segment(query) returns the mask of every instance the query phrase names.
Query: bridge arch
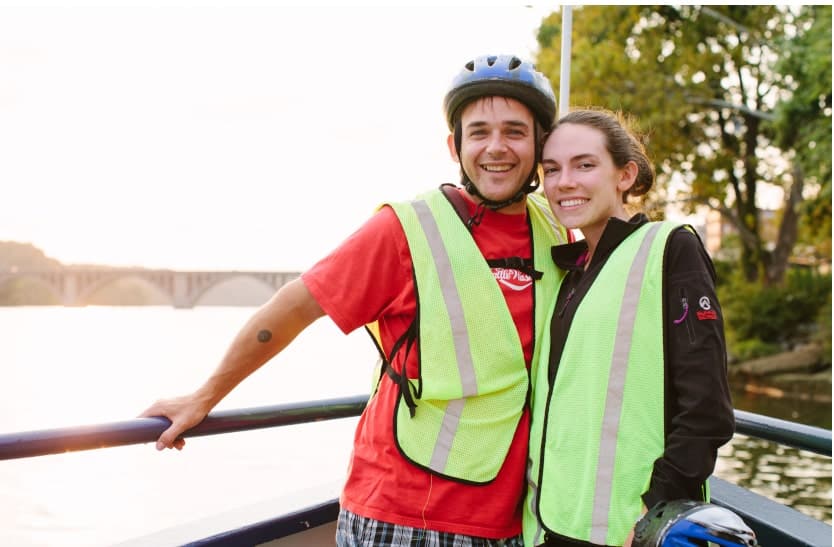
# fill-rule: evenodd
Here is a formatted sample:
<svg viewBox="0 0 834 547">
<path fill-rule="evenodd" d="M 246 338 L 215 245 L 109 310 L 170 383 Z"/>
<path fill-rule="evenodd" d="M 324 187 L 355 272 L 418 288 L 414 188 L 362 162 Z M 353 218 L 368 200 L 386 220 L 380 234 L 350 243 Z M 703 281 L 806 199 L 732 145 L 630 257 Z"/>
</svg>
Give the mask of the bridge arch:
<svg viewBox="0 0 834 547">
<path fill-rule="evenodd" d="M 97 295 L 126 282 L 135 284 L 149 290 L 152 294 L 145 294 L 142 302 L 116 302 L 117 305 L 173 305 L 173 296 L 169 290 L 159 284 L 157 280 L 138 274 L 132 270 L 127 272 L 116 272 L 112 275 L 100 277 L 86 285 L 76 297 L 76 305 L 87 305 L 94 301 Z"/>
<path fill-rule="evenodd" d="M 273 292 L 300 274 L 296 272 L 201 271 L 148 270 L 144 269 L 65 268 L 61 270 L 13 272 L 0 272 L 0 283 L 5 283 L 20 277 L 32 278 L 45 285 L 59 297 L 62 304 L 70 306 L 85 305 L 91 296 L 106 286 L 124 279 L 134 278 L 151 287 L 168 300 L 176 308 L 192 308 L 206 292 L 223 283 L 238 278 L 251 279 L 263 284 Z"/>
<path fill-rule="evenodd" d="M 273 284 L 259 277 L 242 272 L 237 272 L 223 278 L 219 278 L 198 289 L 190 297 L 189 307 L 212 303 L 216 304 L 230 302 L 229 292 L 237 292 L 234 305 L 253 306 L 259 306 L 266 302 L 274 294 L 277 289 Z"/>
</svg>

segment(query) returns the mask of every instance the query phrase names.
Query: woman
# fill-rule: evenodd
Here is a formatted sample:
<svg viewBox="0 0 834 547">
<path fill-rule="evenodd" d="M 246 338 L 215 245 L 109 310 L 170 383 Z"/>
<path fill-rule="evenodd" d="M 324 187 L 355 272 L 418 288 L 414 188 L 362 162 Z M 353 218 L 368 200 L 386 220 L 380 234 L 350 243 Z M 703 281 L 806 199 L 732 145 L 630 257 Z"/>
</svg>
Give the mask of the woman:
<svg viewBox="0 0 834 547">
<path fill-rule="evenodd" d="M 707 480 L 714 467 L 718 448 L 734 435 L 733 409 L 727 382 L 723 318 L 715 292 L 715 272 L 703 245 L 691 227 L 667 222 L 650 222 L 644 214 L 628 215 L 629 197 L 644 195 L 653 185 L 654 173 L 642 145 L 614 113 L 595 110 L 572 111 L 554 124 L 543 149 L 544 189 L 556 217 L 568 228 L 581 230 L 585 240 L 553 247 L 554 262 L 565 271 L 543 347 L 551 347 L 536 364 L 529 477 L 524 519 L 524 545 L 630 545 L 636 520 L 660 501 L 679 499 L 706 500 Z"/>
</svg>

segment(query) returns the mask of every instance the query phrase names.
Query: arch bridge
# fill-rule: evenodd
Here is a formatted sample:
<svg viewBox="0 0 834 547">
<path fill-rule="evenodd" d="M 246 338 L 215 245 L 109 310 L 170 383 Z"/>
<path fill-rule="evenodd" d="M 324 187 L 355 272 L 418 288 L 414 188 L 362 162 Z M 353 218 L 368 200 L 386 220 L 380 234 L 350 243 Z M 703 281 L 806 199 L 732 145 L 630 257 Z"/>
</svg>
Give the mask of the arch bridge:
<svg viewBox="0 0 834 547">
<path fill-rule="evenodd" d="M 214 287 L 233 279 L 253 279 L 275 290 L 299 276 L 300 272 L 232 271 L 185 271 L 138 269 L 100 269 L 69 268 L 52 270 L 28 270 L 0 272 L 0 286 L 17 279 L 28 279 L 36 281 L 51 289 L 65 306 L 83 306 L 90 296 L 105 286 L 123 279 L 130 278 L 142 280 L 166 296 L 175 308 L 191 308 L 195 306 L 202 295 Z"/>
</svg>

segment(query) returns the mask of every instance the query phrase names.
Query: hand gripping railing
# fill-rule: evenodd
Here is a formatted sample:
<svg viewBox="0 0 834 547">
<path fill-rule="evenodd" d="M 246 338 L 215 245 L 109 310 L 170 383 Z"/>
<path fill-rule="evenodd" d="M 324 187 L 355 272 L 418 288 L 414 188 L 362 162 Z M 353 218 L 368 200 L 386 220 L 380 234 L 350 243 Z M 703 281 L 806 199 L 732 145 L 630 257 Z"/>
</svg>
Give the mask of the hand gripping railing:
<svg viewBox="0 0 834 547">
<path fill-rule="evenodd" d="M 101 424 L 12 433 L 0 435 L 0 460 L 22 458 L 75 451 L 154 442 L 171 423 L 166 417 L 150 417 Z M 185 433 L 184 437 L 203 436 L 358 416 L 363 411 L 369 395 L 361 396 L 212 412 L 199 424 Z"/>
<path fill-rule="evenodd" d="M 171 423 L 167 418 L 153 417 L 99 424 L 13 433 L 0 435 L 0 460 L 23 458 L 75 451 L 154 442 Z M 368 399 L 368 394 L 350 397 L 212 412 L 199 424 L 185 433 L 184 437 L 203 436 L 357 416 L 362 412 Z M 832 431 L 736 410 L 737 433 L 773 441 L 831 457 Z"/>
</svg>

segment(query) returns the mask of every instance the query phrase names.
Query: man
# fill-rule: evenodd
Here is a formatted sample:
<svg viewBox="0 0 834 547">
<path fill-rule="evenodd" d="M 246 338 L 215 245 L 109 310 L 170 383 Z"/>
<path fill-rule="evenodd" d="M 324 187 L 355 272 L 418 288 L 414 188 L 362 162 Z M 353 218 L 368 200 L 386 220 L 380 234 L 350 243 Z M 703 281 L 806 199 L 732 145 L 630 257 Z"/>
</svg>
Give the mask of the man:
<svg viewBox="0 0 834 547">
<path fill-rule="evenodd" d="M 485 56 L 468 63 L 454 80 L 443 104 L 451 133 L 447 139 L 451 155 L 461 166 L 463 190 L 447 184 L 406 203 L 385 204 L 366 224 L 300 278 L 282 287 L 245 325 L 210 378 L 191 395 L 156 403 L 142 415 L 166 415 L 173 423 L 159 438 L 157 448 L 183 448 L 182 433 L 200 422 L 213 407 L 241 381 L 284 348 L 309 324 L 326 314 L 346 333 L 368 324 L 382 356 L 382 366 L 375 391 L 359 421 L 341 506 L 337 535 L 338 545 L 521 545 L 521 504 L 527 460 L 529 367 L 557 282 L 557 271 L 550 258 L 550 246 L 567 240 L 566 230 L 556 224 L 541 195 L 530 195 L 538 186 L 540 141 L 555 115 L 555 97 L 547 79 L 530 64 L 512 56 Z"/>
</svg>

